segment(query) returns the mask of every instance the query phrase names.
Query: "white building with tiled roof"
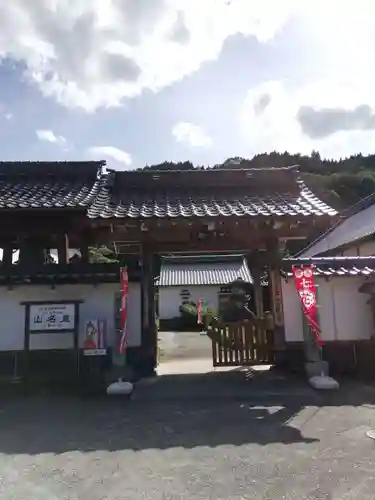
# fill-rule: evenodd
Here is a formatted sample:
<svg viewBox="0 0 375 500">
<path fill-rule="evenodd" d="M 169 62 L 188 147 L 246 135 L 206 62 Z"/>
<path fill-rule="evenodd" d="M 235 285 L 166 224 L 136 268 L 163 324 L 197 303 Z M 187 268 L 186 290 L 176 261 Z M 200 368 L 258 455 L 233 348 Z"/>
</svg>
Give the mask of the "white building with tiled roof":
<svg viewBox="0 0 375 500">
<path fill-rule="evenodd" d="M 314 265 L 315 280 L 318 290 L 319 320 L 322 338 L 324 342 L 323 359 L 329 362 L 331 373 L 338 375 L 358 374 L 366 377 L 375 378 L 375 240 L 375 193 L 343 212 L 341 218 L 331 229 L 324 233 L 293 258 L 284 260 L 284 269 L 286 278 L 282 286 L 287 358 L 290 365 L 301 365 L 304 359 L 303 332 L 306 328 L 291 272 L 292 266 Z"/>
<path fill-rule="evenodd" d="M 196 255 L 164 257 L 161 263 L 160 278 L 156 281 L 159 288 L 159 316 L 162 321 L 178 317 L 180 314 L 179 309 L 182 304 L 188 302 L 196 303 L 198 299 L 202 299 L 207 306 L 217 312 L 227 301 L 232 283 L 239 279 L 246 283 L 251 284 L 253 280 L 244 255 Z"/>
</svg>

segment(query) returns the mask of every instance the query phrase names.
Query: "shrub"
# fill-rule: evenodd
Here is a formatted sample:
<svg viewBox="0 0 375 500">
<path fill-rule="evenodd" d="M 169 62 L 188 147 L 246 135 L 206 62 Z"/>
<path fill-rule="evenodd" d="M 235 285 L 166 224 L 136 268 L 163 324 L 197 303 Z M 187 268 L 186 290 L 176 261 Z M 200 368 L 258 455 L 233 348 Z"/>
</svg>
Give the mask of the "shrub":
<svg viewBox="0 0 375 500">
<path fill-rule="evenodd" d="M 197 323 L 198 319 L 197 308 L 196 303 L 192 302 L 187 302 L 189 303 L 182 304 L 179 309 L 182 321 L 182 325 L 187 329 L 199 329 L 203 326 Z M 202 317 L 202 325 L 206 328 L 210 325 L 215 318 L 214 310 L 211 308 L 203 306 Z"/>
</svg>

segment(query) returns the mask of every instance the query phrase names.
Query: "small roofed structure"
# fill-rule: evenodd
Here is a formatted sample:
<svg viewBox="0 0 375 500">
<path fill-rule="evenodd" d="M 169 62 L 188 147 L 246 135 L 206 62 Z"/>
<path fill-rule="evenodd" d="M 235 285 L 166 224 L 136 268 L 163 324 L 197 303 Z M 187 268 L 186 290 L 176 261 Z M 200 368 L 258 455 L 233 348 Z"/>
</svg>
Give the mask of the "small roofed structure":
<svg viewBox="0 0 375 500">
<path fill-rule="evenodd" d="M 211 285 L 229 285 L 240 280 L 245 283 L 252 283 L 253 281 L 245 256 L 240 254 L 218 255 L 210 254 L 208 255 L 182 255 L 166 256 L 162 257 L 160 276 L 158 282 L 158 286 L 187 286 L 196 285 L 200 286 Z"/>
<path fill-rule="evenodd" d="M 245 256 L 240 254 L 220 255 L 211 254 L 211 255 L 178 255 L 162 257 L 160 275 L 157 281 L 159 288 L 159 312 L 161 320 L 172 319 L 179 315 L 180 306 L 185 303 L 192 302 L 196 303 L 200 299 L 204 300 L 205 305 L 217 313 L 225 307 L 231 295 L 233 284 L 239 283 L 249 292 L 252 287 L 253 279 L 246 260 Z"/>
</svg>

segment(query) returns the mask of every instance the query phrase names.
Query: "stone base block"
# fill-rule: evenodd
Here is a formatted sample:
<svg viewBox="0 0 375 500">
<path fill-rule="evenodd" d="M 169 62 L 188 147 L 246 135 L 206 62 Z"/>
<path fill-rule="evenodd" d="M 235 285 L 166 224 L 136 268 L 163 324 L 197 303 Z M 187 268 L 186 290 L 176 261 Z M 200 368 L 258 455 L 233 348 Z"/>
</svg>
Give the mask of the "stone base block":
<svg viewBox="0 0 375 500">
<path fill-rule="evenodd" d="M 305 368 L 307 376 L 308 380 L 309 379 L 316 376 L 329 376 L 329 365 L 327 361 L 318 361 L 316 362 L 310 362 L 305 364 Z"/>
</svg>

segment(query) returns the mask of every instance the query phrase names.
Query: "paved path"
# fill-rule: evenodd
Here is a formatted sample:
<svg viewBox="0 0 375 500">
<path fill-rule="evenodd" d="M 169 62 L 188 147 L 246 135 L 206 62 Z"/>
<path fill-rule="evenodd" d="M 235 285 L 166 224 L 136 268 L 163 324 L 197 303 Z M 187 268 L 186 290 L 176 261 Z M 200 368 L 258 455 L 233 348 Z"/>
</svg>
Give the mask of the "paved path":
<svg viewBox="0 0 375 500">
<path fill-rule="evenodd" d="M 160 359 L 165 362 L 167 361 L 176 360 L 210 358 L 212 357 L 212 346 L 210 338 L 205 333 L 195 332 L 179 332 L 168 331 L 164 332 L 159 332 L 159 337 Z"/>
<path fill-rule="evenodd" d="M 151 383 L 140 384 L 131 402 L 107 398 L 81 400 L 71 397 L 35 397 L 0 400 L 0 499 L 5 500 L 58 500 L 62 499 L 99 500 L 209 500 L 269 499 L 304 500 L 373 500 L 375 489 L 375 442 L 365 436 L 366 431 L 375 426 L 375 394 L 354 385 L 334 394 L 316 393 L 299 380 L 286 379 L 267 372 L 261 373 L 232 372 L 185 376 L 164 376 Z"/>
</svg>

